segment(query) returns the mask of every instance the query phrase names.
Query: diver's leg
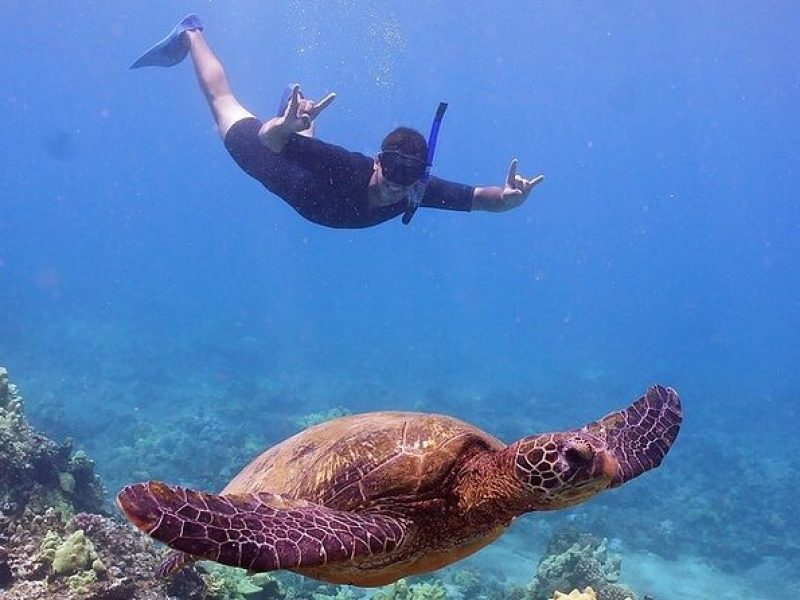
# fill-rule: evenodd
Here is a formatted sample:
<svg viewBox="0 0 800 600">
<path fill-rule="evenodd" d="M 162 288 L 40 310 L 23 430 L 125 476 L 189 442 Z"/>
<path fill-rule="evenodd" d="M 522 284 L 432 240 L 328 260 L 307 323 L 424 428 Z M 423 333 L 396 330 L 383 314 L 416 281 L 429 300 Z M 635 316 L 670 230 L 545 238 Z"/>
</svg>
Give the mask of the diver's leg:
<svg viewBox="0 0 800 600">
<path fill-rule="evenodd" d="M 217 124 L 218 131 L 223 139 L 234 124 L 242 119 L 255 116 L 238 102 L 231 89 L 222 64 L 210 48 L 203 35 L 202 31 L 197 30 L 185 32 L 190 42 L 190 51 L 198 80 L 200 86 L 207 100 Z"/>
</svg>

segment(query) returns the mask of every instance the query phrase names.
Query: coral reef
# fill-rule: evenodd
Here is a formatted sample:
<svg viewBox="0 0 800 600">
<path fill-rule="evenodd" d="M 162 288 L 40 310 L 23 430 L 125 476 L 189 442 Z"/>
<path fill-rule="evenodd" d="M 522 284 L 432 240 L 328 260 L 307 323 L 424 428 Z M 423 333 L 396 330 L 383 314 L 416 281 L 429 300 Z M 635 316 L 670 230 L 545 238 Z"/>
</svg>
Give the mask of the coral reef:
<svg viewBox="0 0 800 600">
<path fill-rule="evenodd" d="M 39 515 L 29 508 L 17 517 L 0 519 L 0 573 L 0 596 L 5 599 L 79 598 L 85 600 L 162 600 L 168 596 L 197 600 L 206 597 L 206 584 L 197 571 L 189 568 L 171 580 L 158 580 L 152 575 L 161 558 L 161 552 L 147 539 L 130 528 L 106 516 L 80 513 L 67 520 L 59 509 L 49 508 Z"/>
<path fill-rule="evenodd" d="M 464 567 L 457 566 L 448 568 L 444 573 L 448 573 L 445 582 L 446 590 L 455 592 L 449 595 L 456 598 L 470 599 L 479 598 L 487 600 L 525 600 L 527 596 L 527 587 L 515 580 L 509 582 L 506 577 L 506 573 L 496 570 L 496 566 L 490 561 L 486 563 L 486 568 Z"/>
<path fill-rule="evenodd" d="M 344 597 L 351 593 L 349 588 L 325 583 L 298 575 L 290 572 L 277 572 L 276 576 L 286 593 L 285 600 L 305 600 L 321 598 L 338 598 L 341 600 L 348 600 Z"/>
<path fill-rule="evenodd" d="M 339 587 L 335 594 L 319 593 L 318 592 L 312 593 L 313 600 L 355 600 L 358 598 L 351 588 L 345 587 Z M 301 596 L 296 596 L 297 598 L 301 598 Z"/>
<path fill-rule="evenodd" d="M 240 468 L 264 449 L 265 441 L 252 434 L 245 434 L 227 426 L 214 415 L 191 413 L 187 411 L 173 415 L 160 423 L 150 422 L 143 419 L 133 418 L 119 425 L 113 451 L 109 451 L 103 470 L 127 474 L 127 481 L 145 480 L 153 478 L 173 481 L 191 487 L 208 490 L 219 489 L 236 474 Z M 115 488 L 119 488 L 124 482 L 111 479 Z"/>
<path fill-rule="evenodd" d="M 425 582 L 409 585 L 405 579 L 401 579 L 396 582 L 377 591 L 372 596 L 372 600 L 446 600 L 447 596 L 447 590 L 439 581 Z"/>
<path fill-rule="evenodd" d="M 636 600 L 634 593 L 625 586 L 618 583 L 621 561 L 620 557 L 609 553 L 605 540 L 599 539 L 592 535 L 573 530 L 569 530 L 556 535 L 550 540 L 545 554 L 540 561 L 529 591 L 529 600 L 549 600 L 557 590 L 566 590 L 591 588 L 593 594 L 596 589 L 597 600 Z"/>
<path fill-rule="evenodd" d="M 210 563 L 202 563 L 208 575 L 204 578 L 208 587 L 208 598 L 216 600 L 284 600 L 287 594 L 284 586 L 274 575 L 267 573 L 260 573 L 249 575 L 246 570 Z"/>
<path fill-rule="evenodd" d="M 0 463 L 0 515 L 19 515 L 27 508 L 40 512 L 51 506 L 57 507 L 64 513 L 70 515 L 80 511 L 102 513 L 106 512 L 106 507 L 102 485 L 99 478 L 94 472 L 94 463 L 81 451 L 73 453 L 70 440 L 60 446 L 35 430 L 29 425 L 23 413 L 24 402 L 15 385 L 9 381 L 6 369 L 0 366 L 0 455 L 3 459 Z"/>
<path fill-rule="evenodd" d="M 153 572 L 160 560 L 161 553 L 150 541 L 126 524 L 121 524 L 106 515 L 101 482 L 94 473 L 92 461 L 83 453 L 72 453 L 70 444 L 58 445 L 31 427 L 23 415 L 23 401 L 15 385 L 9 382 L 6 370 L 0 367 L 0 463 L 0 597 L 10 600 L 17 599 L 79 598 L 83 600 L 162 600 L 168 596 L 192 600 L 207 598 L 207 584 L 195 569 L 188 569 L 169 581 L 154 579 Z M 79 512 L 88 508 L 96 513 Z"/>
<path fill-rule="evenodd" d="M 480 572 L 474 569 L 468 568 L 456 568 L 450 578 L 451 581 L 465 598 L 473 598 L 482 594 L 482 589 L 484 585 L 483 579 Z"/>
</svg>

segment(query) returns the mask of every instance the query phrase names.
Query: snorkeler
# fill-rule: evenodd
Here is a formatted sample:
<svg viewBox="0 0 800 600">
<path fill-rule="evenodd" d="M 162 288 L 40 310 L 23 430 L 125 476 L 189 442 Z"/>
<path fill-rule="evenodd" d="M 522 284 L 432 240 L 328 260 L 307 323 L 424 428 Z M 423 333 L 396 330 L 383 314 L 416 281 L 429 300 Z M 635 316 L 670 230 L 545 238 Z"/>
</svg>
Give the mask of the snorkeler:
<svg viewBox="0 0 800 600">
<path fill-rule="evenodd" d="M 151 66 L 170 67 L 181 62 L 187 54 L 191 54 L 199 84 L 206 97 L 227 150 L 242 169 L 312 222 L 335 228 L 361 228 L 375 225 L 401 215 L 407 224 L 418 206 L 464 211 L 479 210 L 502 212 L 521 205 L 535 186 L 543 180 L 543 174 L 529 180 L 517 174 L 517 159 L 512 160 L 504 186 L 474 187 L 429 176 L 436 136 L 447 104 L 440 104 L 428 142 L 417 130 L 399 126 L 383 139 L 380 153 L 373 158 L 313 138 L 315 120 L 336 98 L 332 92 L 317 103 L 305 98 L 298 84 L 286 89 L 276 117 L 263 122 L 241 105 L 233 94 L 223 67 L 203 37 L 203 26 L 197 15 L 189 15 L 178 24 L 165 39 L 148 49 L 130 68 Z"/>
</svg>

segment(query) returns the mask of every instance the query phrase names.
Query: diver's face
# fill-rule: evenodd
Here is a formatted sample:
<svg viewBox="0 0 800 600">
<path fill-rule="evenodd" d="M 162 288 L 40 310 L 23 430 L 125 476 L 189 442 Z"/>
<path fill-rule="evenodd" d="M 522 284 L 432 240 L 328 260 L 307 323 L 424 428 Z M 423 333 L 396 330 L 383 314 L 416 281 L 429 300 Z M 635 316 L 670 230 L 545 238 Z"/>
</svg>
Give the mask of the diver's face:
<svg viewBox="0 0 800 600">
<path fill-rule="evenodd" d="M 380 198 L 379 203 L 383 206 L 391 205 L 399 202 L 408 197 L 415 184 L 406 185 L 402 185 L 389 180 L 385 175 L 379 161 L 375 161 L 375 178 Z"/>
</svg>

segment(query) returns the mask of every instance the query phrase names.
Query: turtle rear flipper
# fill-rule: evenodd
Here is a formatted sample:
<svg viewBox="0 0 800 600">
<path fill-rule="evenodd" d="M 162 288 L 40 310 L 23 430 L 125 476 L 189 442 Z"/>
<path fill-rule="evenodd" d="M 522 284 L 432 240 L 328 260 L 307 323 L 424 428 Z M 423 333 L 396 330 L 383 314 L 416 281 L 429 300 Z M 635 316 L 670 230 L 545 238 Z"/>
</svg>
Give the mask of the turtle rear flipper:
<svg viewBox="0 0 800 600">
<path fill-rule="evenodd" d="M 660 465 L 678 435 L 682 421 L 682 409 L 679 396 L 674 389 L 660 386 L 652 386 L 639 399 L 626 409 L 612 413 L 600 420 L 585 426 L 585 430 L 604 439 L 618 463 L 617 474 L 613 479 L 611 486 L 616 487 Z"/>
<path fill-rule="evenodd" d="M 215 495 L 172 486 L 159 482 L 146 482 L 125 487 L 117 496 L 117 502 L 129 520 L 147 534 L 174 549 L 200 559 L 205 559 L 254 571 L 266 571 L 318 566 L 383 554 L 398 548 L 406 536 L 406 525 L 404 521 L 384 515 L 353 513 L 331 509 L 320 505 L 267 493 L 232 495 Z M 168 560 L 164 565 L 167 573 L 177 566 Z"/>
<path fill-rule="evenodd" d="M 156 569 L 156 573 L 158 577 L 168 577 L 176 573 L 181 570 L 186 566 L 194 562 L 196 559 L 187 553 L 179 551 L 171 551 L 166 557 L 158 566 Z"/>
</svg>

